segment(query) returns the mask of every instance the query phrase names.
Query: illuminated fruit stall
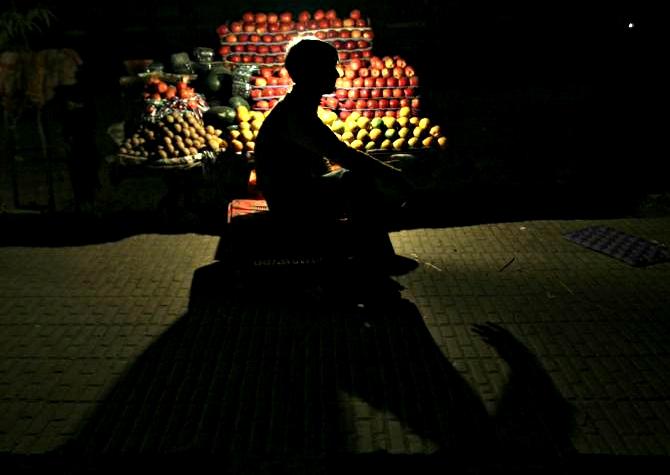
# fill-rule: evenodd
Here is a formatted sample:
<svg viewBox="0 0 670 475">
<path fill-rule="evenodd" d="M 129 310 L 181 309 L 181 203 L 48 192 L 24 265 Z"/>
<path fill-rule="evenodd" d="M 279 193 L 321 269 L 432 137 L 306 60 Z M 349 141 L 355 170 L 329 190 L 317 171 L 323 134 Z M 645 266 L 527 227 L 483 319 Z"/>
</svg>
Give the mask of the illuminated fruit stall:
<svg viewBox="0 0 670 475">
<path fill-rule="evenodd" d="M 360 10 L 354 9 L 345 17 L 340 17 L 335 10 L 318 9 L 312 12 L 304 10 L 298 13 L 245 12 L 240 19 L 221 24 L 217 30 L 221 43 L 219 49 L 221 60 L 233 67 L 244 67 L 250 70 L 247 99 L 249 104 L 247 112 L 261 112 L 262 116 L 254 115 L 251 133 L 240 139 L 242 131 L 234 125 L 231 132 L 243 151 L 253 151 L 254 132 L 271 109 L 291 88 L 292 82 L 283 64 L 288 44 L 303 36 L 315 37 L 331 43 L 338 50 L 340 77 L 336 82 L 334 93 L 322 96 L 319 116 L 340 138 L 354 148 L 374 153 L 382 151 L 417 152 L 429 149 L 444 150 L 447 145 L 447 138 L 440 126 L 421 114 L 421 99 L 419 91 L 419 78 L 414 67 L 399 55 L 375 55 L 373 51 L 374 33 L 371 21 L 363 16 Z"/>
</svg>

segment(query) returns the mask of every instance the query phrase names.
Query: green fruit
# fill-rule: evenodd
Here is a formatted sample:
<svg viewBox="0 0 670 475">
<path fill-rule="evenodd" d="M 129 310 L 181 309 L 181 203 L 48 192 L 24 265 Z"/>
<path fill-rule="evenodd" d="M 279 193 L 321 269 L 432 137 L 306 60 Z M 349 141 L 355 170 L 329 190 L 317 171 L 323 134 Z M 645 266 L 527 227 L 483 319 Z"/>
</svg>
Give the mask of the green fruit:
<svg viewBox="0 0 670 475">
<path fill-rule="evenodd" d="M 251 110 L 251 108 L 248 102 L 243 98 L 239 96 L 232 96 L 229 100 L 229 105 L 235 109 L 240 106 L 244 106 L 246 109 Z"/>
</svg>

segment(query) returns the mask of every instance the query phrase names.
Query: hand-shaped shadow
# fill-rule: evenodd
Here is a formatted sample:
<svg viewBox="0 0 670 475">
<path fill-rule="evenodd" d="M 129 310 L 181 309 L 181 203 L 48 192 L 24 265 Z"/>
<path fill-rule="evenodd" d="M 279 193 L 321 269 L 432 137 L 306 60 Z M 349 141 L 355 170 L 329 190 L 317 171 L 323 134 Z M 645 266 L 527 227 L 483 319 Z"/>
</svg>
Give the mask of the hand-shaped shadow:
<svg viewBox="0 0 670 475">
<path fill-rule="evenodd" d="M 527 456 L 545 460 L 550 457 L 571 455 L 574 451 L 570 438 L 574 424 L 574 411 L 572 406 L 564 399 L 535 355 L 506 329 L 494 323 L 474 324 L 472 330 L 491 346 L 508 365 L 510 371 L 508 380 L 494 416 L 500 448 L 510 457 L 523 452 Z"/>
<path fill-rule="evenodd" d="M 259 460 L 265 458 L 308 457 L 357 452 L 350 407 L 343 407 L 339 393 L 354 395 L 376 409 L 392 414 L 398 422 L 422 438 L 436 442 L 441 453 L 455 459 L 496 454 L 500 435 L 512 446 L 523 429 L 537 429 L 528 423 L 544 423 L 553 428 L 548 435 L 551 443 L 566 439 L 564 419 L 564 404 L 550 388 L 550 381 L 533 356 L 505 330 L 494 325 L 478 326 L 474 329 L 508 361 L 513 374 L 495 419 L 490 417 L 477 394 L 446 359 L 427 328 L 415 305 L 399 296 L 398 285 L 390 285 L 388 277 L 377 282 L 339 275 L 324 280 L 341 283 L 337 292 L 316 292 L 319 275 L 302 278 L 285 275 L 245 282 L 236 281 L 219 262 L 196 270 L 188 312 L 159 337 L 127 370 L 66 450 L 73 454 L 214 454 L 220 463 L 230 459 Z M 372 297 L 364 307 L 353 305 L 350 299 L 336 299 L 351 290 L 370 289 Z M 533 449 L 550 442 L 531 435 Z M 401 433 L 398 451 L 411 453 Z M 353 424 L 369 422 L 353 418 Z"/>
</svg>

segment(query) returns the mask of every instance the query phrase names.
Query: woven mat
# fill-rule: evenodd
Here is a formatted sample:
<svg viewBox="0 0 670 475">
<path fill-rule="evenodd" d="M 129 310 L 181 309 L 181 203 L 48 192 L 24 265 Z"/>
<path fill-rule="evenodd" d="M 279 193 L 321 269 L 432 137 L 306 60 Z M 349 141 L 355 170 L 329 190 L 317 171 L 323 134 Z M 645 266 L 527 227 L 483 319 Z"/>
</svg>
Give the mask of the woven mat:
<svg viewBox="0 0 670 475">
<path fill-rule="evenodd" d="M 606 226 L 593 226 L 564 234 L 565 238 L 580 245 L 615 258 L 634 266 L 645 266 L 670 261 L 670 253 L 664 244 L 631 235 Z"/>
</svg>

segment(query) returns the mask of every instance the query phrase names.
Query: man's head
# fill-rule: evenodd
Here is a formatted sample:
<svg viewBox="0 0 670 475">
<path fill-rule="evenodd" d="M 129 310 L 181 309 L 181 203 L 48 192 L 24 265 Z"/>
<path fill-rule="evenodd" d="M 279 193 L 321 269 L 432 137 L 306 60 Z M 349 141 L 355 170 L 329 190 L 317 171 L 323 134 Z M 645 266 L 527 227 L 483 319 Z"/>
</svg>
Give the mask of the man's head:
<svg viewBox="0 0 670 475">
<path fill-rule="evenodd" d="M 322 94 L 333 92 L 335 79 L 340 77 L 336 67 L 339 60 L 337 50 L 329 43 L 316 39 L 302 39 L 289 48 L 285 62 L 285 67 L 294 82 L 302 88 L 317 90 Z"/>
</svg>

